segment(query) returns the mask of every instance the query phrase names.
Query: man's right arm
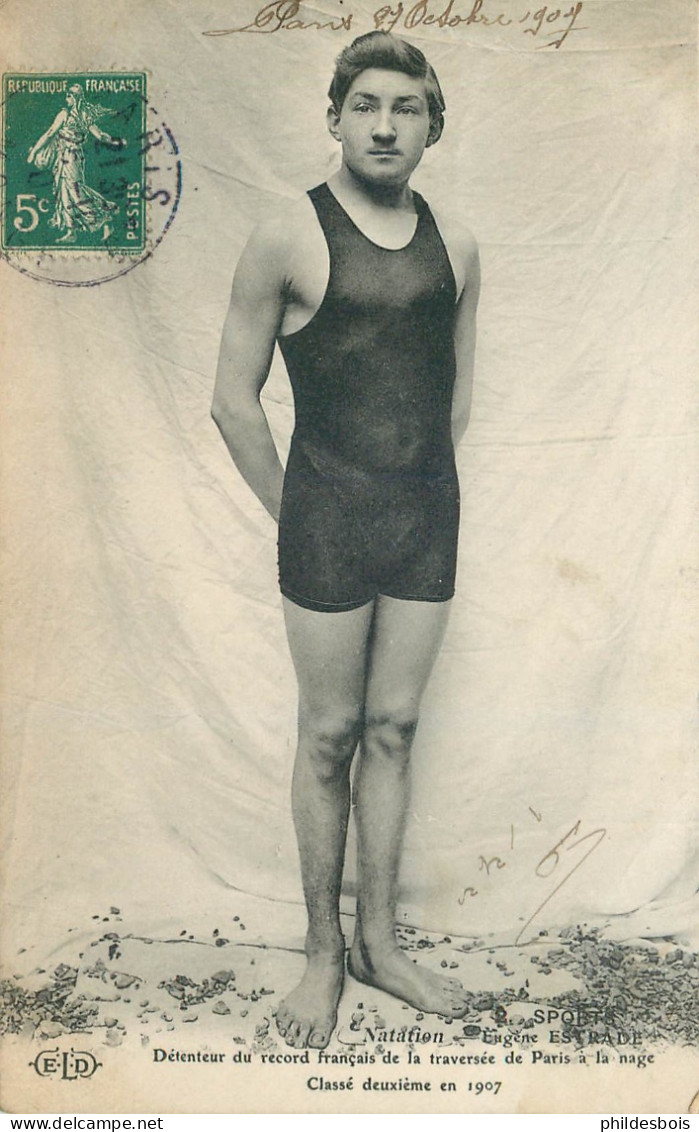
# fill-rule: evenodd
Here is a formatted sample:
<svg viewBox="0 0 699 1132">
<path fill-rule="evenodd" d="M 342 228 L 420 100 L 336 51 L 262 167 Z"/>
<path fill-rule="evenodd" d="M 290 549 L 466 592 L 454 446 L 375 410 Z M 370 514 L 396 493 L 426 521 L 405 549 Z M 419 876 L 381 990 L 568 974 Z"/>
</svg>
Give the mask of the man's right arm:
<svg viewBox="0 0 699 1132">
<path fill-rule="evenodd" d="M 212 415 L 239 471 L 273 518 L 278 521 L 282 493 L 283 469 L 259 397 L 269 374 L 276 338 L 284 311 L 286 282 L 284 271 L 284 241 L 279 228 L 274 224 L 261 227 L 253 233 L 241 257 L 234 277 L 230 303 L 223 330 L 212 409 Z"/>
</svg>

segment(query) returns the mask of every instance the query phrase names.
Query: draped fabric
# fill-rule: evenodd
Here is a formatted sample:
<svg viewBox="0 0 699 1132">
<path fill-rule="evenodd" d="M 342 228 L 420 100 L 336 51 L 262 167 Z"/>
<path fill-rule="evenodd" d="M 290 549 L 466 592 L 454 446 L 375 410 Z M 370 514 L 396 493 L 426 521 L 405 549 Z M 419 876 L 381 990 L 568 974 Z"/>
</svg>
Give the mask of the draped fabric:
<svg viewBox="0 0 699 1132">
<path fill-rule="evenodd" d="M 562 15 L 528 36 L 515 0 L 502 1 L 514 24 L 417 24 L 409 34 L 434 63 L 448 102 L 444 138 L 427 152 L 413 182 L 433 207 L 459 214 L 480 240 L 483 281 L 472 423 L 458 454 L 462 501 L 459 572 L 450 625 L 423 706 L 414 752 L 413 795 L 401 879 L 401 915 L 426 928 L 524 938 L 550 925 L 636 913 L 634 931 L 665 934 L 686 927 L 696 884 L 697 783 L 692 741 L 696 589 L 693 195 L 694 10 L 685 1 L 585 2 L 575 29 L 558 48 L 542 38 L 565 25 Z M 5 64 L 18 71 L 149 69 L 149 97 L 178 140 L 185 182 L 178 217 L 150 260 L 101 286 L 65 288 L 39 282 L 1 262 L 3 389 L 5 824 L 9 939 L 59 942 L 70 924 L 113 903 L 157 923 L 229 901 L 232 889 L 274 901 L 267 930 L 278 940 L 299 929 L 301 891 L 288 796 L 295 741 L 295 689 L 277 591 L 275 527 L 236 472 L 208 415 L 218 348 L 235 263 L 254 224 L 329 175 L 339 158 L 323 120 L 334 57 L 353 35 L 372 28 L 373 6 L 358 1 L 351 31 L 283 29 L 273 34 L 202 35 L 252 20 L 255 4 L 173 3 L 58 4 L 27 0 L 2 12 Z M 293 424 L 292 394 L 277 355 L 263 400 L 282 454 Z M 343 906 L 351 911 L 354 870 L 350 845 Z M 338 5 L 319 0 L 304 11 L 329 20 Z M 53 33 L 40 38 L 48 7 L 57 15 Z"/>
</svg>

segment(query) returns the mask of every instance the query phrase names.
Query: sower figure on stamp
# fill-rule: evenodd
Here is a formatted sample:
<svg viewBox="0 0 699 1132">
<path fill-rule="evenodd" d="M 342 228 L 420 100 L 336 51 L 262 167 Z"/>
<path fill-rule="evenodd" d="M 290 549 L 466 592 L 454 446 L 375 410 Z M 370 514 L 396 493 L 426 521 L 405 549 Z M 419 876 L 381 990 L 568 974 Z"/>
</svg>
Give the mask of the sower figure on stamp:
<svg viewBox="0 0 699 1132">
<path fill-rule="evenodd" d="M 423 692 L 442 639 L 454 589 L 459 503 L 453 446 L 467 425 L 471 395 L 479 269 L 476 241 L 461 223 L 433 213 L 408 182 L 426 147 L 437 142 L 442 132 L 444 103 L 436 76 L 420 51 L 386 32 L 373 32 L 356 40 L 340 54 L 330 90 L 329 131 L 342 147 L 342 167 L 333 177 L 253 233 L 238 265 L 222 341 L 213 414 L 237 467 L 279 526 L 279 566 L 287 635 L 299 685 L 298 749 L 293 777 L 292 802 L 308 916 L 306 973 L 277 1011 L 277 1028 L 291 1047 L 325 1047 L 335 1026 L 345 967 L 345 942 L 340 926 L 339 901 L 350 806 L 350 764 L 357 753 L 353 798 L 358 840 L 356 929 L 347 960 L 350 973 L 424 1011 L 455 1018 L 466 1010 L 462 984 L 415 965 L 398 946 L 395 929 L 398 872 L 410 787 L 410 754 Z M 286 472 L 282 468 L 260 401 L 276 341 L 283 355 L 294 393 L 296 421 Z"/>
</svg>

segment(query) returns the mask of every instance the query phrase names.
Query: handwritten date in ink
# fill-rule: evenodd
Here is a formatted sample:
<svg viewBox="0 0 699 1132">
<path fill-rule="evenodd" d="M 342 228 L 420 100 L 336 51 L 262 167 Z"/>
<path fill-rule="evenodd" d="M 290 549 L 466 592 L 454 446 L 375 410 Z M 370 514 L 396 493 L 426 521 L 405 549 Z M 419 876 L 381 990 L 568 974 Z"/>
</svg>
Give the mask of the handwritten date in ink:
<svg viewBox="0 0 699 1132">
<path fill-rule="evenodd" d="M 531 8 L 512 14 L 498 9 L 487 0 L 402 0 L 394 0 L 375 9 L 372 16 L 373 30 L 407 32 L 420 28 L 439 30 L 467 27 L 492 28 L 512 28 L 537 39 L 537 47 L 561 48 L 572 31 L 584 30 L 576 23 L 583 9 L 583 0 L 559 7 L 552 4 L 541 5 L 535 11 Z M 335 32 L 368 30 L 359 28 L 354 12 L 348 9 L 343 0 L 336 0 L 338 7 L 335 14 L 328 13 L 318 20 L 317 10 L 299 0 L 275 0 L 260 7 L 251 20 L 241 26 L 203 31 L 206 36 L 222 36 L 240 33 L 267 35 L 286 32 L 331 31 Z"/>
</svg>

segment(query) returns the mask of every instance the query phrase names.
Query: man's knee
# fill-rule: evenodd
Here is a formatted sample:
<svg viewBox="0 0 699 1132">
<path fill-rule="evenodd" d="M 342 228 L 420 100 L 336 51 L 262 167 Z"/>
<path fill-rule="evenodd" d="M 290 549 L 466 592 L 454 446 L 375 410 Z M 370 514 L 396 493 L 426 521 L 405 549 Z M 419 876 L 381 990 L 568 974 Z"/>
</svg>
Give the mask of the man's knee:
<svg viewBox="0 0 699 1132">
<path fill-rule="evenodd" d="M 416 710 L 407 708 L 371 712 L 368 716 L 364 733 L 364 746 L 367 754 L 380 756 L 398 762 L 403 762 L 407 764 L 418 722 L 418 716 Z"/>
<path fill-rule="evenodd" d="M 361 718 L 359 713 L 354 711 L 317 713 L 312 711 L 301 711 L 299 719 L 299 728 L 300 742 L 308 754 L 317 773 L 324 777 L 331 777 L 345 769 L 353 757 L 361 733 Z"/>
</svg>

